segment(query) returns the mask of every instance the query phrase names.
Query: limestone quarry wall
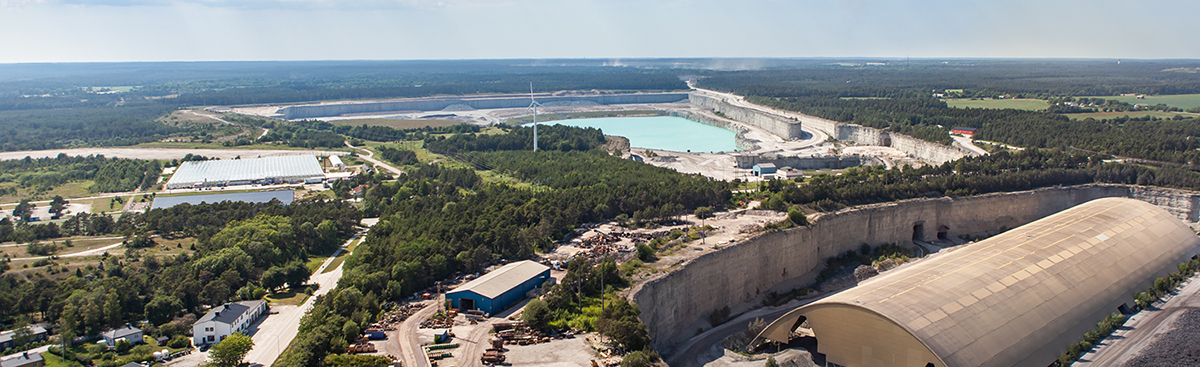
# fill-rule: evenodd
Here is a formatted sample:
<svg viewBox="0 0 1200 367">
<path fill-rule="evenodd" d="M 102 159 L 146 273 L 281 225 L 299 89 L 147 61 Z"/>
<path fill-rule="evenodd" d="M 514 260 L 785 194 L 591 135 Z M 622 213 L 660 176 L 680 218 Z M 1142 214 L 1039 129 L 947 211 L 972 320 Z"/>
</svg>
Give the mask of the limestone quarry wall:
<svg viewBox="0 0 1200 367">
<path fill-rule="evenodd" d="M 279 113 L 287 119 L 296 119 L 338 116 L 343 114 L 400 111 L 439 111 L 455 105 L 461 105 L 475 109 L 520 108 L 530 105 L 530 99 L 526 97 L 501 97 L 499 98 L 434 98 L 371 102 L 288 106 L 280 109 Z M 581 96 L 551 96 L 539 97 L 538 101 L 544 105 L 567 104 L 583 102 L 605 105 L 614 104 L 649 103 L 673 103 L 688 99 L 689 93 L 639 93 L 637 94 L 624 94 Z"/>
<path fill-rule="evenodd" d="M 657 278 L 641 283 L 632 290 L 632 298 L 641 308 L 641 318 L 649 327 L 654 347 L 666 356 L 680 343 L 695 334 L 689 328 L 716 310 L 728 306 L 732 308 L 748 301 L 778 284 L 820 271 L 826 258 L 857 248 L 862 244 L 911 243 L 916 225 L 920 224 L 920 236 L 926 239 L 936 239 L 938 229 L 945 225 L 949 238 L 967 234 L 994 233 L 1001 228 L 1013 228 L 1094 199 L 1105 197 L 1129 197 L 1149 202 L 1164 208 L 1185 220 L 1194 221 L 1200 214 L 1200 194 L 1186 191 L 1118 185 L 1082 185 L 1009 193 L 1001 193 L 959 198 L 920 199 L 860 207 L 822 215 L 810 226 L 768 233 L 692 260 Z"/>
<path fill-rule="evenodd" d="M 939 164 L 976 154 L 968 150 L 957 147 L 928 142 L 905 135 L 891 133 L 878 129 L 855 124 L 850 124 L 793 112 L 793 117 L 784 117 L 757 110 L 731 105 L 718 98 L 693 92 L 689 97 L 689 102 L 696 105 L 713 109 L 735 120 L 763 128 L 775 134 L 788 139 L 802 138 L 804 134 L 799 127 L 804 126 L 826 132 L 835 139 L 855 142 L 863 145 L 890 146 L 922 160 Z"/>
<path fill-rule="evenodd" d="M 673 110 L 669 112 L 669 116 L 679 117 L 700 123 L 725 129 L 735 132 L 735 146 L 740 150 L 752 150 L 759 149 L 758 140 L 749 139 L 745 137 L 746 132 L 750 130 L 744 126 L 727 120 L 686 111 Z"/>
<path fill-rule="evenodd" d="M 690 103 L 696 105 L 712 109 L 732 119 L 761 128 L 786 139 L 802 139 L 805 135 L 801 128 L 801 122 L 756 110 L 732 105 L 717 98 L 695 93 L 691 93 L 688 98 Z"/>
</svg>

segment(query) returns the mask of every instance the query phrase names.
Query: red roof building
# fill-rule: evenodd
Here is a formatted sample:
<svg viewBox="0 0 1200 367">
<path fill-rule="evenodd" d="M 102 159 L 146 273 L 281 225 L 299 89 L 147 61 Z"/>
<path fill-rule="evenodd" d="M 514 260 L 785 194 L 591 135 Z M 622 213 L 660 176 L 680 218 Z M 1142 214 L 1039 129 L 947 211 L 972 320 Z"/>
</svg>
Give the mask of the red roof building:
<svg viewBox="0 0 1200 367">
<path fill-rule="evenodd" d="M 960 127 L 954 127 L 951 132 L 953 134 L 958 134 L 969 137 L 974 135 L 977 129 L 976 128 Z"/>
</svg>

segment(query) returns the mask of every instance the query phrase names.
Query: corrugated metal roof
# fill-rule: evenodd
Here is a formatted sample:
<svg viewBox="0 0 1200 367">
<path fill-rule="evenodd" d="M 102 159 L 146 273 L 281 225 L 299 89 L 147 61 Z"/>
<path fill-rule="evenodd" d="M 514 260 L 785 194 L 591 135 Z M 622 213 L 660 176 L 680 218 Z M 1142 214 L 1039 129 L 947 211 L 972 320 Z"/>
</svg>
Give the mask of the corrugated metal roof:
<svg viewBox="0 0 1200 367">
<path fill-rule="evenodd" d="M 1153 278 L 1173 269 L 1178 261 L 1194 253 L 1200 241 L 1179 219 L 1153 204 L 1126 198 L 1107 198 L 1094 200 L 972 245 L 882 275 L 850 289 L 792 311 L 773 323 L 760 335 L 773 340 L 786 340 L 789 327 L 802 315 L 822 309 L 851 306 L 884 316 L 918 339 L 949 366 L 1013 366 L 1050 363 L 1056 355 L 1082 336 L 1081 327 L 1089 329 L 1105 314 L 1117 311 L 1111 304 L 1144 289 Z M 814 329 L 820 341 L 822 331 Z M 864 341 L 874 336 L 862 335 Z"/>
<path fill-rule="evenodd" d="M 547 266 L 528 260 L 524 260 L 509 264 L 486 274 L 459 287 L 448 293 L 454 293 L 470 291 L 489 298 L 495 298 L 507 291 L 514 288 L 548 270 Z"/>
<path fill-rule="evenodd" d="M 273 157 L 227 160 L 216 160 L 185 162 L 180 165 L 167 184 L 167 187 L 184 187 L 206 182 L 251 181 L 269 178 L 286 178 L 293 179 L 298 178 L 321 177 L 324 173 L 317 158 L 311 155 L 294 155 Z"/>
</svg>

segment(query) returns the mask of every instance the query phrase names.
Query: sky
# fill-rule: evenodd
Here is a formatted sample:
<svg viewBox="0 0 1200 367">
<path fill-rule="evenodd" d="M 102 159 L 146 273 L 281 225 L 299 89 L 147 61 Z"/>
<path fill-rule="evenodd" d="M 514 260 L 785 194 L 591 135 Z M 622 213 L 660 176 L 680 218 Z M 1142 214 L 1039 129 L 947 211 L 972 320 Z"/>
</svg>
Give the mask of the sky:
<svg viewBox="0 0 1200 367">
<path fill-rule="evenodd" d="M 0 63 L 146 61 L 442 59 L 728 57 L 1109 58 L 1143 59 L 1200 58 L 1200 32 L 1194 26 L 1200 0 L 1086 1 L 1046 0 L 751 0 L 729 1 L 705 0 L 75 0 L 0 0 Z"/>
</svg>

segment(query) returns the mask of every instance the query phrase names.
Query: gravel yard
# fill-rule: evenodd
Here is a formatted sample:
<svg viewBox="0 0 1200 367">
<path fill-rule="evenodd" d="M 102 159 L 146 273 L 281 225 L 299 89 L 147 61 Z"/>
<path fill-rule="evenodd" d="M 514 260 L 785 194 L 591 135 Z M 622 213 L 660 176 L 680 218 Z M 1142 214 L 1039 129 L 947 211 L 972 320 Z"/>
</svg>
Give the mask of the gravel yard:
<svg viewBox="0 0 1200 367">
<path fill-rule="evenodd" d="M 1128 367 L 1181 366 L 1200 366 L 1200 309 L 1192 309 L 1187 311 L 1174 321 L 1171 331 L 1164 334 L 1157 340 L 1141 351 L 1124 365 Z"/>
</svg>

